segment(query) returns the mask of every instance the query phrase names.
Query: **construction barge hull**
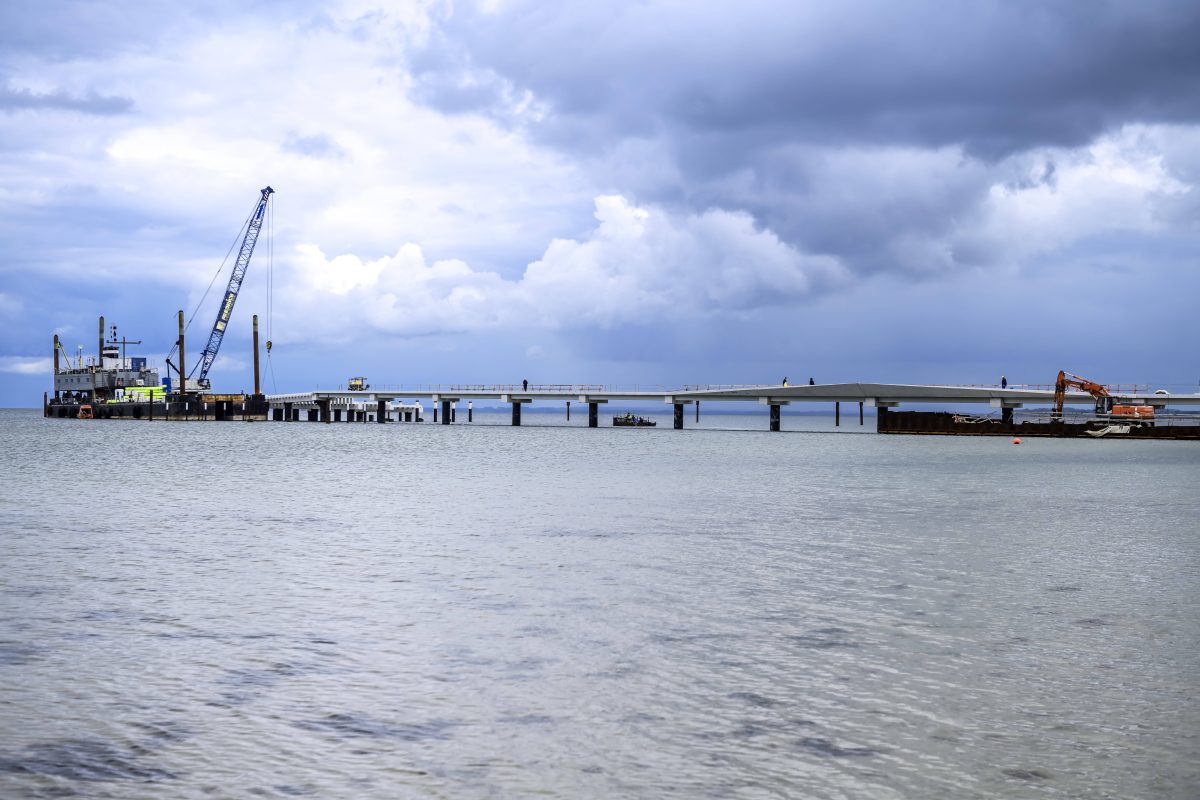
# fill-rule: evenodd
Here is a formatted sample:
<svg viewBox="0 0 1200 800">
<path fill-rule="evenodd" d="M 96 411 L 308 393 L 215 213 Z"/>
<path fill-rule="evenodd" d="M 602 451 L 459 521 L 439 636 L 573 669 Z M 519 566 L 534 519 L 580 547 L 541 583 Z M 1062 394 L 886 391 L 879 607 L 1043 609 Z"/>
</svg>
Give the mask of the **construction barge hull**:
<svg viewBox="0 0 1200 800">
<path fill-rule="evenodd" d="M 65 402 L 47 399 L 44 404 L 44 417 L 60 419 L 113 419 L 191 421 L 262 421 L 267 419 L 269 408 L 265 396 L 237 395 L 202 395 L 156 401 L 98 403 Z"/>
<path fill-rule="evenodd" d="M 1200 440 L 1200 425 L 1176 424 L 1132 425 L 1125 432 L 1096 436 L 1106 425 L 1094 422 L 1078 423 L 1069 422 L 999 421 L 975 421 L 963 419 L 961 415 L 945 412 L 896 411 L 880 408 L 877 418 L 877 432 L 883 434 L 984 436 L 1074 438 Z"/>
</svg>

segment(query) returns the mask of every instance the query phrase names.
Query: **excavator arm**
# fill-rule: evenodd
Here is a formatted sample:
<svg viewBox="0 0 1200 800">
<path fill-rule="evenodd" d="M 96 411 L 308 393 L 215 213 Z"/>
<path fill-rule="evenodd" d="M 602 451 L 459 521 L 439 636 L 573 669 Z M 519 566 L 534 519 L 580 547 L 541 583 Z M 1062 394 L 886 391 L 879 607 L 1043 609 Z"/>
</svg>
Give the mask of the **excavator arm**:
<svg viewBox="0 0 1200 800">
<path fill-rule="evenodd" d="M 1065 399 L 1065 395 L 1068 388 L 1076 388 L 1082 391 L 1086 391 L 1098 400 L 1102 398 L 1108 398 L 1110 394 L 1105 386 L 1061 370 L 1056 379 L 1053 409 L 1053 419 L 1061 420 Z"/>
</svg>

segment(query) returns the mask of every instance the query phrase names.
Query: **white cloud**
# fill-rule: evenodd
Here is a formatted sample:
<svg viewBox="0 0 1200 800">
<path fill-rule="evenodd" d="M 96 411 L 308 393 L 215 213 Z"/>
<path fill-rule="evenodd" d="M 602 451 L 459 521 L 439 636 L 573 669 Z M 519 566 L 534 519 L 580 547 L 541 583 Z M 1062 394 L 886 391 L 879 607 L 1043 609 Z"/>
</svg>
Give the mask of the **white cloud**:
<svg viewBox="0 0 1200 800">
<path fill-rule="evenodd" d="M 573 328 L 594 325 L 608 327 L 626 322 L 703 317 L 787 303 L 848 280 L 845 272 L 834 258 L 805 254 L 779 240 L 772 232 L 758 229 L 749 215 L 715 210 L 693 215 L 674 215 L 660 208 L 636 206 L 621 196 L 601 196 L 595 199 L 596 226 L 582 239 L 555 239 L 519 279 L 508 280 L 494 272 L 476 270 L 458 259 L 427 262 L 420 246 L 405 243 L 394 255 L 367 261 L 349 253 L 330 258 L 314 244 L 300 246 L 290 278 L 276 284 L 285 287 L 277 308 L 285 309 L 291 323 L 282 322 L 278 339 L 354 333 L 359 327 L 407 335 L 513 327 Z"/>
<path fill-rule="evenodd" d="M 53 368 L 52 358 L 46 357 L 20 356 L 0 356 L 0 372 L 27 375 L 51 375 Z"/>
</svg>

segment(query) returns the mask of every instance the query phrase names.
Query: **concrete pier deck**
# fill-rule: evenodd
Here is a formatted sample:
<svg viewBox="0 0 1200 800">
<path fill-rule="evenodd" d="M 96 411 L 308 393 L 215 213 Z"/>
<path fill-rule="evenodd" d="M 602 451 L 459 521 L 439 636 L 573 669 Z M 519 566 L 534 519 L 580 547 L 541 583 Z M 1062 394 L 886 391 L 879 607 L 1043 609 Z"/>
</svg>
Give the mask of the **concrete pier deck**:
<svg viewBox="0 0 1200 800">
<path fill-rule="evenodd" d="M 683 428 L 685 405 L 707 402 L 750 402 L 770 407 L 769 430 L 780 430 L 780 407 L 795 403 L 833 404 L 840 425 L 841 403 L 858 403 L 860 425 L 864 408 L 894 409 L 903 405 L 981 405 L 1000 410 L 1004 423 L 1011 423 L 1013 410 L 1029 406 L 1051 406 L 1055 395 L 1051 388 L 859 383 L 809 385 L 685 386 L 674 388 L 627 388 L 592 385 L 441 385 L 410 387 L 379 388 L 357 391 L 339 389 L 267 395 L 271 420 L 355 421 L 387 421 L 396 402 L 427 400 L 433 404 L 434 419 L 448 425 L 455 420 L 458 402 L 493 401 L 512 405 L 512 425 L 521 425 L 521 405 L 541 401 L 587 404 L 589 427 L 598 427 L 598 406 L 617 401 L 672 404 L 675 429 Z M 1134 404 L 1151 406 L 1157 411 L 1170 406 L 1200 407 L 1200 394 L 1165 394 L 1157 390 L 1121 392 L 1121 398 Z M 1068 392 L 1065 405 L 1094 407 L 1096 401 L 1089 393 Z"/>
</svg>

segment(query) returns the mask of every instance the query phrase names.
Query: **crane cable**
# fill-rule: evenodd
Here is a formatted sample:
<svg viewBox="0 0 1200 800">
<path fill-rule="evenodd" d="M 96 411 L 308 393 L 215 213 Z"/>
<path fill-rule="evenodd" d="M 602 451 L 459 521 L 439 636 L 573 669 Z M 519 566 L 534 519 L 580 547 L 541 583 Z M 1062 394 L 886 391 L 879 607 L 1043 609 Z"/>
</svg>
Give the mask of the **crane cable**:
<svg viewBox="0 0 1200 800">
<path fill-rule="evenodd" d="M 268 229 L 268 266 L 267 289 L 267 328 L 266 359 L 272 387 L 274 393 L 278 393 L 278 389 L 273 368 L 272 353 L 273 318 L 273 279 L 274 245 L 273 225 L 274 211 L 274 203 L 268 209 L 267 225 Z"/>
<path fill-rule="evenodd" d="M 185 324 L 184 330 L 187 331 L 202 305 L 214 286 L 218 277 L 222 274 L 229 257 L 243 235 L 255 212 L 252 210 L 239 230 L 235 238 L 202 296 L 191 313 Z M 178 349 L 178 340 L 176 340 L 172 348 L 167 355 L 168 360 Z M 181 371 L 186 365 L 180 365 Z"/>
</svg>

